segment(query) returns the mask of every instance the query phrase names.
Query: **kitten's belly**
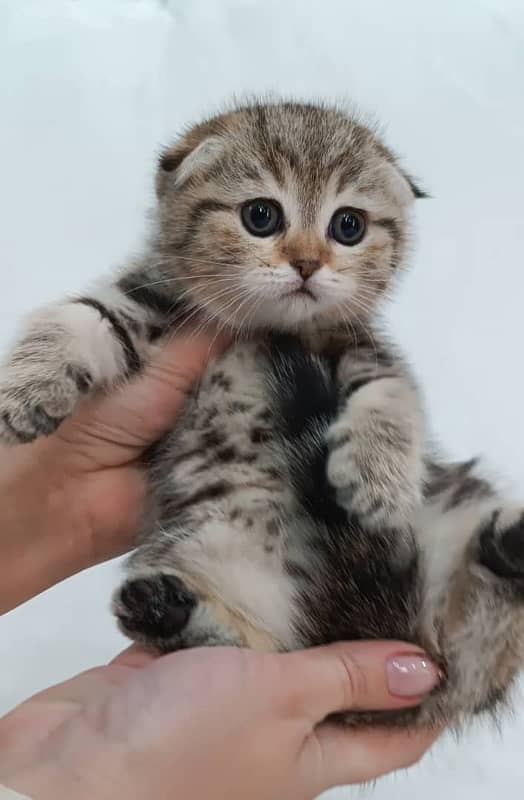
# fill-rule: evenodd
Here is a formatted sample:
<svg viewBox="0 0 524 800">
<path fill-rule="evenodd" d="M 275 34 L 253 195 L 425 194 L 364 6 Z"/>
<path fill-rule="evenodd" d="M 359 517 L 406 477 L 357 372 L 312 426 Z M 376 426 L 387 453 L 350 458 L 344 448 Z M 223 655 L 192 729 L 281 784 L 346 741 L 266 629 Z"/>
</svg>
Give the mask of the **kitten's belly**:
<svg viewBox="0 0 524 800">
<path fill-rule="evenodd" d="M 182 580 L 213 608 L 213 613 L 233 625 L 250 648 L 291 648 L 297 645 L 293 631 L 294 601 L 293 583 L 285 567 L 287 545 L 285 520 L 291 512 L 293 497 L 279 464 L 273 436 L 273 422 L 265 384 L 262 356 L 254 343 L 242 343 L 211 364 L 202 380 L 198 395 L 167 444 L 162 460 L 164 470 L 167 462 L 169 476 L 164 475 L 162 526 L 176 535 L 176 570 Z"/>
</svg>

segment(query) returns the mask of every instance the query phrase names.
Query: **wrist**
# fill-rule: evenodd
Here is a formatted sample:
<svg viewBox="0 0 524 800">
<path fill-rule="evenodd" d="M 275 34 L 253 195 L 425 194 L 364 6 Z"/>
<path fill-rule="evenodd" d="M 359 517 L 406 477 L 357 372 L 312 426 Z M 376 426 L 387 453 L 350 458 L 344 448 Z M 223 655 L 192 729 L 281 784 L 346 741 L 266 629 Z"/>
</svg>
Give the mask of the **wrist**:
<svg viewBox="0 0 524 800">
<path fill-rule="evenodd" d="M 51 763 L 41 763 L 40 742 L 32 740 L 31 731 L 26 731 L 27 736 L 22 735 L 24 730 L 18 730 L 18 724 L 12 722 L 12 717 L 16 717 L 16 711 L 0 722 L 0 740 L 2 744 L 0 759 L 0 785 L 14 791 L 31 800 L 47 800 L 53 798 L 60 800 L 67 797 L 62 786 L 63 780 L 58 776 Z"/>
<path fill-rule="evenodd" d="M 0 593 L 0 615 L 89 564 L 86 524 L 82 517 L 78 504 L 69 489 L 68 480 L 54 457 L 52 444 L 46 439 L 30 445 L 13 448 L 0 466 L 0 539 L 2 550 L 2 589 Z"/>
<path fill-rule="evenodd" d="M 1 800 L 32 800 L 27 795 L 23 795 L 17 791 L 8 786 L 4 784 L 0 784 L 0 796 Z"/>
<path fill-rule="evenodd" d="M 60 764 L 50 761 L 38 761 L 32 763 L 24 768 L 11 772 L 7 772 L 4 776 L 0 771 L 0 784 L 18 793 L 29 800 L 78 800 L 106 800 L 106 795 L 99 792 L 98 788 L 86 781 L 83 774 L 75 774 L 73 770 L 64 767 Z"/>
<path fill-rule="evenodd" d="M 66 723 L 50 730 L 44 725 L 42 730 L 37 716 L 30 714 L 26 717 L 21 706 L 0 721 L 0 784 L 33 800 L 106 800 L 103 776 L 110 776 L 105 782 L 111 787 L 111 772 L 114 768 L 118 776 L 118 759 L 106 748 L 102 748 L 88 730 L 77 721 L 73 724 Z"/>
<path fill-rule="evenodd" d="M 23 798 L 29 800 L 69 800 L 73 797 L 77 800 L 82 800 L 85 796 L 80 787 L 68 786 L 53 769 L 36 765 L 18 773 L 8 774 L 4 777 L 0 776 L 0 785 L 15 792 Z"/>
</svg>

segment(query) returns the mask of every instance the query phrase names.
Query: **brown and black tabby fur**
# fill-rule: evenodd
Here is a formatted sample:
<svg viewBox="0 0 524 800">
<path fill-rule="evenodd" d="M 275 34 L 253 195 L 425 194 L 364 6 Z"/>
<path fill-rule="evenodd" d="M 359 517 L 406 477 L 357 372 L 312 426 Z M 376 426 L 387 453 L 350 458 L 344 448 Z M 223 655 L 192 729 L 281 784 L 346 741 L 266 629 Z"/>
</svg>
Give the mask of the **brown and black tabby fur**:
<svg viewBox="0 0 524 800">
<path fill-rule="evenodd" d="M 0 388 L 0 428 L 3 440 L 17 444 L 52 432 L 82 396 L 101 388 L 108 390 L 138 371 L 154 349 L 185 325 L 228 329 L 234 344 L 211 363 L 173 432 L 151 450 L 146 461 L 155 508 L 113 603 L 121 628 L 132 638 L 166 651 L 189 646 L 224 643 L 264 649 L 292 649 L 340 639 L 395 638 L 420 644 L 445 670 L 446 681 L 415 710 L 348 718 L 349 723 L 377 721 L 409 725 L 446 722 L 458 727 L 476 712 L 495 709 L 504 698 L 524 658 L 524 526 L 522 509 L 513 509 L 475 470 L 475 463 L 449 465 L 431 458 L 417 386 L 401 357 L 376 331 L 376 307 L 404 259 L 412 201 L 421 194 L 374 132 L 341 109 L 279 102 L 237 108 L 193 127 L 165 152 L 159 164 L 154 229 L 141 258 L 85 296 L 71 299 L 36 313 L 10 355 Z M 278 203 L 283 217 L 272 235 L 255 237 L 244 226 L 242 208 L 258 197 Z M 336 241 L 332 216 L 341 208 L 356 209 L 366 228 L 362 239 L 351 246 Z"/>
</svg>

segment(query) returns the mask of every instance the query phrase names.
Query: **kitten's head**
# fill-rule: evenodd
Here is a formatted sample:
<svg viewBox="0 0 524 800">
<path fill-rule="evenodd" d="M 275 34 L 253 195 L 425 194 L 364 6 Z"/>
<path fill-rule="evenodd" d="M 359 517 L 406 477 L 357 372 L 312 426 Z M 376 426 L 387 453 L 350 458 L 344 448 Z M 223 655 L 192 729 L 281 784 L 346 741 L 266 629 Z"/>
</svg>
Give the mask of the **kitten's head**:
<svg viewBox="0 0 524 800">
<path fill-rule="evenodd" d="M 395 159 L 371 130 L 337 109 L 294 103 L 254 104 L 220 115 L 194 127 L 162 155 L 157 179 L 159 233 L 158 240 L 163 262 L 179 276 L 186 301 L 236 328 L 298 329 L 314 320 L 340 322 L 367 318 L 402 261 L 410 205 L 421 193 L 400 169 Z"/>
</svg>

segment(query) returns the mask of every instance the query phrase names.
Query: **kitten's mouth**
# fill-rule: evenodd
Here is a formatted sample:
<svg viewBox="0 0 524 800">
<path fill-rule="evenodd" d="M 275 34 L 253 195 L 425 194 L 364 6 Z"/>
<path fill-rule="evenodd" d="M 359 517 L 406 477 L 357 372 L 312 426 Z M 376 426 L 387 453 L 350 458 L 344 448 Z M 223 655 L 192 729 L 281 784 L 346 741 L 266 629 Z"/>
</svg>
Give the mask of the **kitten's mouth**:
<svg viewBox="0 0 524 800">
<path fill-rule="evenodd" d="M 308 298 L 314 301 L 318 300 L 317 299 L 313 292 L 306 286 L 302 285 L 287 292 L 282 296 L 286 299 L 290 297 L 304 298 Z"/>
</svg>

